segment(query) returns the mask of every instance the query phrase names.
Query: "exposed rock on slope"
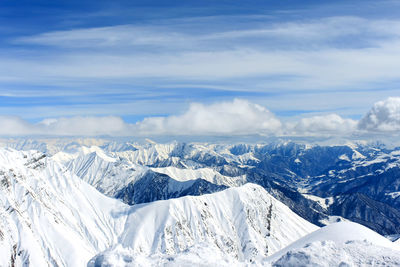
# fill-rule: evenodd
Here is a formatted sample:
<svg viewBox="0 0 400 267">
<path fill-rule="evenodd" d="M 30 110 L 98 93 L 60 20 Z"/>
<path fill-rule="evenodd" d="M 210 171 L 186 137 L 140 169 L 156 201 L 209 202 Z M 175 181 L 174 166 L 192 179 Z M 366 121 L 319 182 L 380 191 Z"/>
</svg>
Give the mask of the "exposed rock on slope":
<svg viewBox="0 0 400 267">
<path fill-rule="evenodd" d="M 318 228 L 295 214 L 290 209 L 267 193 L 262 187 L 252 184 L 232 188 L 216 193 L 196 197 L 192 196 L 131 206 L 126 205 L 117 200 L 106 197 L 70 172 L 62 165 L 48 158 L 43 154 L 32 151 L 21 152 L 10 149 L 0 149 L 0 266 L 6 266 L 10 263 L 21 265 L 29 263 L 34 266 L 82 266 L 92 257 L 101 251 L 121 245 L 129 249 L 135 254 L 144 256 L 159 254 L 172 255 L 202 244 L 230 257 L 236 261 L 247 261 L 267 256 L 306 234 Z"/>
<path fill-rule="evenodd" d="M 0 227 L 1 231 L 0 246 L 0 266 L 8 266 L 10 262 L 18 266 L 28 263 L 34 266 L 82 266 L 97 252 L 115 243 L 117 234 L 123 228 L 123 220 L 112 216 L 112 212 L 128 208 L 123 203 L 106 197 L 74 175 L 66 170 L 64 166 L 54 162 L 41 153 L 32 151 L 22 152 L 9 149 L 0 149 Z"/>
<path fill-rule="evenodd" d="M 248 262 L 270 255 L 304 235 L 319 228 L 295 214 L 286 206 L 269 195 L 262 187 L 252 184 L 247 184 L 238 188 L 232 188 L 216 193 L 196 197 L 190 196 L 145 204 L 133 206 L 127 219 L 124 233 L 120 236 L 119 243 L 131 256 L 140 257 L 160 254 L 171 255 L 181 253 L 199 244 L 204 244 L 221 254 L 240 262 Z M 104 260 L 107 255 L 112 255 L 112 251 L 117 251 L 121 248 L 117 246 L 92 259 L 91 263 Z"/>
</svg>

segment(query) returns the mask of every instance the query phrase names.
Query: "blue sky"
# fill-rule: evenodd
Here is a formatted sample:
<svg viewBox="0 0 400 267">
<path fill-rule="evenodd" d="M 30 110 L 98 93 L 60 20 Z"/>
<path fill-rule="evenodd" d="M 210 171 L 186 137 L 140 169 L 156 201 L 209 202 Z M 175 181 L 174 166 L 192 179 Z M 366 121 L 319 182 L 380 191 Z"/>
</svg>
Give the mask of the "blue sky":
<svg viewBox="0 0 400 267">
<path fill-rule="evenodd" d="M 194 103 L 209 105 L 242 99 L 264 107 L 284 121 L 289 121 L 314 116 L 336 114 L 345 119 L 360 120 L 377 101 L 398 96 L 400 76 L 400 3 L 396 1 L 364 1 L 1 1 L 0 7 L 0 116 L 13 116 L 28 123 L 36 123 L 48 118 L 83 116 L 113 116 L 122 118 L 126 123 L 134 123 L 156 116 L 177 116 L 188 113 Z"/>
</svg>

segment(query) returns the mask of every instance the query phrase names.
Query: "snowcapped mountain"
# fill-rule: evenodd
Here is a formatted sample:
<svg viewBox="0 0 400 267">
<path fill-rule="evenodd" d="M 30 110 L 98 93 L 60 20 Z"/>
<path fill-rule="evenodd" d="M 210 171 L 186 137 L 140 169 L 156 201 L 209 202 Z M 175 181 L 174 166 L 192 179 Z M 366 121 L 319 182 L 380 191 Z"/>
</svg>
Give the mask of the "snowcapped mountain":
<svg viewBox="0 0 400 267">
<path fill-rule="evenodd" d="M 88 146 L 86 147 L 95 146 L 112 147 L 115 149 L 120 149 L 124 146 L 128 146 L 125 142 L 121 143 L 117 141 L 118 145 L 113 142 L 109 140 L 98 138 L 37 138 L 33 139 L 19 138 L 13 139 L 0 139 L 0 147 L 11 148 L 18 150 L 35 150 L 40 151 L 48 155 L 52 155 L 58 152 L 62 151 L 67 152 L 71 152 L 76 150 L 83 146 Z"/>
<path fill-rule="evenodd" d="M 400 264 L 400 246 L 392 242 L 373 231 L 361 225 L 351 222 L 341 222 L 329 225 L 311 233 L 303 237 L 281 250 L 266 259 L 265 262 L 272 262 L 274 266 L 384 266 L 382 265 L 397 266 Z"/>
<path fill-rule="evenodd" d="M 106 248 L 117 241 L 117 233 L 122 230 L 124 221 L 112 215 L 115 211 L 127 209 L 126 205 L 116 200 L 105 197 L 99 192 L 71 173 L 63 166 L 53 161 L 41 153 L 32 151 L 16 151 L 12 149 L 0 149 L 0 250 L 1 254 L 0 261 L 0 266 L 21 266 L 25 264 L 36 266 L 83 266 L 97 252 Z"/>
<path fill-rule="evenodd" d="M 167 254 L 157 253 L 146 256 L 142 254 L 136 254 L 130 249 L 120 245 L 101 253 L 95 257 L 89 262 L 88 266 L 204 266 L 247 266 L 251 265 L 260 266 L 279 266 L 286 267 L 309 266 L 397 266 L 400 264 L 399 245 L 390 241 L 377 233 L 361 225 L 350 222 L 341 222 L 329 225 L 315 231 L 299 239 L 268 257 L 256 257 L 250 261 L 244 262 L 237 259 L 228 254 L 222 254 L 220 250 L 207 243 L 200 243 L 185 250 L 180 253 L 172 254 Z"/>
<path fill-rule="evenodd" d="M 170 254 L 179 253 L 202 242 L 240 261 L 250 260 L 256 257 L 269 255 L 302 236 L 318 228 L 296 215 L 287 207 L 268 194 L 262 187 L 251 184 L 233 188 L 214 194 L 195 197 L 189 196 L 181 198 L 136 205 L 131 207 L 111 198 L 106 197 L 58 163 L 39 152 L 29 151 L 16 151 L 12 149 L 0 149 L 1 190 L 0 194 L 1 228 L 1 260 L 0 265 L 5 266 L 11 263 L 18 265 L 29 264 L 36 266 L 83 266 L 92 257 L 101 251 L 121 245 L 134 253 L 147 256 L 154 253 Z"/>
<path fill-rule="evenodd" d="M 162 201 L 158 201 L 147 204 L 134 205 L 130 211 L 126 221 L 127 228 L 119 238 L 118 244 L 126 249 L 132 256 L 139 255 L 149 256 L 156 254 L 174 255 L 201 243 L 240 262 L 252 261 L 256 258 L 268 256 L 308 233 L 312 232 L 318 228 L 295 214 L 287 207 L 268 194 L 262 187 L 252 184 L 247 184 L 241 187 L 228 189 L 217 193 L 195 197 L 190 196 Z M 91 261 L 96 262 L 101 255 Z M 110 250 L 118 249 L 119 246 Z"/>
<path fill-rule="evenodd" d="M 107 152 L 96 146 L 88 147 L 83 146 L 71 153 L 63 152 L 59 152 L 52 156 L 53 159 L 63 164 L 71 171 L 106 195 L 124 200 L 127 204 L 135 204 L 188 195 L 198 195 L 220 191 L 228 187 L 243 185 L 246 181 L 245 175 L 234 176 L 234 177 L 222 175 L 217 171 L 209 167 L 191 168 L 179 168 L 174 166 L 162 167 L 150 167 L 138 164 L 143 159 L 141 156 L 139 161 L 136 157 L 134 162 L 120 156 L 120 153 Z M 153 158 L 153 154 L 144 153 L 138 153 L 142 156 L 146 154 Z M 160 149 L 158 146 L 154 149 Z"/>
<path fill-rule="evenodd" d="M 35 151 L 19 151 L 9 148 L 0 149 L 0 266 L 31 264 L 35 266 L 83 266 L 89 261 L 90 266 L 103 266 L 108 264 L 142 266 L 154 265 L 208 266 L 218 264 L 222 266 L 257 264 L 280 266 L 323 265 L 324 259 L 333 264 L 399 264 L 398 246 L 366 228 L 354 223 L 340 223 L 315 231 L 318 227 L 307 221 L 327 224 L 347 218 L 384 233 L 398 234 L 397 177 L 398 150 L 358 146 L 328 147 L 298 145 L 293 143 L 262 145 L 174 144 L 160 144 L 106 143 L 101 146 L 63 145 L 69 149 L 46 154 Z M 321 190 L 331 183 L 333 190 Z M 395 200 L 387 201 L 382 196 L 389 196 Z M 311 232 L 306 239 L 298 239 Z M 114 198 L 118 198 L 131 205 L 125 204 Z M 339 255 L 342 262 L 335 262 Z M 354 235 L 342 235 L 349 232 Z M 259 184 L 244 184 L 250 182 Z"/>
<path fill-rule="evenodd" d="M 52 156 L 52 159 L 62 164 L 82 179 L 95 187 L 101 192 L 109 196 L 114 197 L 117 192 L 135 181 L 146 173 L 149 168 L 123 160 L 121 158 L 111 155 L 100 148 L 96 146 L 87 147 L 83 146 L 71 153 L 61 151 Z"/>
<path fill-rule="evenodd" d="M 191 195 L 198 195 L 220 191 L 230 187 L 250 182 L 261 185 L 272 195 L 287 205 L 298 214 L 313 223 L 321 226 L 330 220 L 328 216 L 340 216 L 365 225 L 384 235 L 400 233 L 400 151 L 395 148 L 389 149 L 379 144 L 353 144 L 330 146 L 309 145 L 286 142 L 253 145 L 245 144 L 226 145 L 222 144 L 178 143 L 159 144 L 152 142 L 142 144 L 123 142 L 106 142 L 100 147 L 96 146 L 88 147 L 82 146 L 55 154 L 53 158 L 67 166 L 70 170 L 108 196 L 121 199 L 128 204 L 142 203 Z"/>
</svg>

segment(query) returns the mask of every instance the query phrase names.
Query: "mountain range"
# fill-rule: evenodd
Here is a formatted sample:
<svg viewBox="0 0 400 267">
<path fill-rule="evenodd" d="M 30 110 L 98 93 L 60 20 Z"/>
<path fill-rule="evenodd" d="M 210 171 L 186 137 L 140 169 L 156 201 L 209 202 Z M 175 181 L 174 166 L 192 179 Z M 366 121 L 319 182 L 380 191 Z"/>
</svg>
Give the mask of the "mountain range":
<svg viewBox="0 0 400 267">
<path fill-rule="evenodd" d="M 385 235 L 395 240 L 400 233 L 400 149 L 386 147 L 381 144 L 351 143 L 343 145 L 312 145 L 285 141 L 265 144 L 156 143 L 149 141 L 144 144 L 96 139 L 55 141 L 15 140 L 4 142 L 0 154 L 0 196 L 1 226 L 0 236 L 1 266 L 19 266 L 25 264 L 36 266 L 88 266 L 187 265 L 194 264 L 208 266 L 220 261 L 221 265 L 244 264 L 287 266 L 324 264 L 318 253 L 326 253 L 336 265 L 335 255 L 345 255 L 343 264 L 367 264 L 385 258 L 389 265 L 400 264 L 397 244 L 381 236 Z M 342 231 L 358 233 L 353 236 L 343 236 Z M 213 256 L 203 260 L 208 253 Z"/>
<path fill-rule="evenodd" d="M 254 145 L 242 144 L 234 145 L 183 143 L 174 142 L 167 144 L 155 144 L 120 146 L 116 151 L 108 146 L 80 147 L 70 153 L 62 151 L 53 155 L 54 159 L 62 163 L 79 177 L 110 197 L 121 199 L 129 205 L 190 195 L 199 195 L 216 192 L 233 186 L 237 186 L 250 182 L 260 185 L 275 197 L 287 205 L 298 214 L 315 224 L 321 226 L 333 216 L 340 216 L 364 225 L 384 235 L 400 233 L 399 197 L 400 193 L 400 149 L 394 148 L 388 149 L 379 145 L 368 145 L 354 144 L 331 146 L 308 145 L 286 142 L 262 145 Z"/>
</svg>

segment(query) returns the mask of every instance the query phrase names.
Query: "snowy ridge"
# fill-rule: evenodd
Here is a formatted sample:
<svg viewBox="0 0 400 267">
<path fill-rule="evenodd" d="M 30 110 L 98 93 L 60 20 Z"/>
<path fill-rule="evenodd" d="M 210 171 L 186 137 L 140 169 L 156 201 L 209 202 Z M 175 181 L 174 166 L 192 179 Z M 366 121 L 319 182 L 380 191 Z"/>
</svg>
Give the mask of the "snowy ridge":
<svg viewBox="0 0 400 267">
<path fill-rule="evenodd" d="M 117 161 L 116 160 L 115 158 L 108 155 L 107 154 L 104 150 L 97 146 L 89 146 L 91 147 L 83 146 L 78 147 L 76 150 L 69 153 L 65 151 L 62 151 L 58 152 L 52 156 L 53 160 L 62 163 L 68 162 L 88 154 L 95 154 L 101 158 L 106 161 L 113 162 Z"/>
<path fill-rule="evenodd" d="M 115 154 L 120 157 L 128 159 L 130 162 L 142 165 L 148 166 L 153 165 L 158 162 L 172 158 L 172 154 L 178 145 L 177 141 L 169 144 L 149 144 L 145 146 L 141 146 L 137 145 L 135 147 L 136 150 L 132 150 L 117 152 Z"/>
<path fill-rule="evenodd" d="M 19 138 L 13 139 L 0 139 L 0 147 L 5 147 L 12 148 L 18 150 L 25 150 L 23 151 L 36 150 L 45 153 L 49 155 L 53 155 L 61 151 L 68 152 L 74 152 L 82 146 L 88 146 L 86 147 L 95 146 L 102 146 L 105 144 L 109 144 L 108 140 L 97 138 L 47 138 L 31 139 Z"/>
<path fill-rule="evenodd" d="M 186 165 L 187 164 L 191 164 L 193 159 L 198 162 L 206 162 L 209 160 L 213 160 L 222 163 L 236 163 L 245 166 L 249 163 L 257 163 L 261 161 L 258 158 L 254 157 L 254 147 L 246 145 L 244 149 L 245 152 L 241 151 L 241 153 L 231 153 L 237 150 L 237 145 L 224 145 L 192 143 L 188 144 L 176 142 L 171 143 L 163 144 L 150 143 L 144 146 L 136 145 L 134 146 L 135 150 L 119 151 L 115 152 L 115 155 L 125 158 L 134 163 L 148 166 L 152 166 L 167 161 L 176 165 L 179 163 Z"/>
<path fill-rule="evenodd" d="M 125 160 L 109 155 L 98 147 L 87 148 L 83 147 L 80 151 L 74 154 L 69 154 L 61 159 L 59 153 L 52 157 L 53 159 L 62 163 L 72 172 L 85 181 L 103 193 L 111 197 L 114 197 L 115 193 L 141 177 L 148 169 L 147 167 L 131 163 Z"/>
<path fill-rule="evenodd" d="M 150 168 L 155 172 L 165 174 L 174 179 L 181 182 L 199 179 L 203 179 L 217 185 L 236 186 L 244 184 L 246 181 L 246 176 L 244 175 L 239 176 L 235 177 L 229 177 L 222 175 L 216 171 L 210 168 L 206 168 L 190 169 L 189 168 L 185 169 L 169 166 L 170 167 L 158 168 Z"/>
<path fill-rule="evenodd" d="M 341 222 L 326 226 L 301 238 L 282 250 L 267 258 L 265 262 L 274 262 L 275 265 L 280 266 L 337 266 L 341 265 L 346 266 L 385 265 L 395 266 L 400 264 L 400 246 L 371 230 L 361 225 L 351 222 Z"/>
<path fill-rule="evenodd" d="M 295 214 L 287 207 L 272 197 L 262 187 L 252 184 L 247 184 L 238 188 L 231 188 L 217 193 L 195 197 L 191 196 L 133 206 L 127 219 L 126 226 L 131 225 L 136 227 L 127 227 L 119 239 L 119 244 L 133 257 L 139 255 L 148 257 L 158 254 L 172 255 L 181 253 L 198 244 L 204 244 L 221 254 L 226 255 L 239 262 L 247 262 L 270 255 L 304 235 L 313 231 L 318 228 Z M 121 246 L 116 246 L 92 259 L 92 265 L 100 259 L 105 261 L 113 258 L 113 251 L 118 252 Z"/>
<path fill-rule="evenodd" d="M 325 225 L 327 217 L 338 216 L 362 223 L 385 235 L 398 233 L 400 229 L 400 212 L 395 210 L 400 206 L 398 179 L 396 174 L 400 168 L 400 154 L 398 149 L 389 150 L 382 147 L 357 144 L 349 144 L 345 146 L 323 146 L 298 144 L 289 142 L 253 145 L 247 144 L 237 144 L 233 145 L 200 143 L 184 143 L 174 142 L 166 144 L 158 144 L 151 141 L 144 145 L 130 142 L 111 142 L 100 147 L 77 148 L 63 155 L 60 153 L 52 158 L 64 164 L 75 174 L 109 196 L 118 198 L 129 204 L 142 203 L 163 199 L 174 198 L 187 195 L 197 195 L 216 192 L 232 186 L 237 186 L 247 182 L 259 184 L 268 189 L 272 184 L 278 184 L 283 187 L 271 193 L 293 209 L 296 213 L 316 224 Z M 301 196 L 290 193 L 292 189 L 301 193 L 308 193 Z M 350 208 L 353 202 L 357 203 L 355 208 Z"/>
<path fill-rule="evenodd" d="M 82 266 L 98 251 L 106 248 L 116 242 L 116 234 L 123 229 L 123 221 L 119 218 L 114 218 L 111 213 L 121 209 L 125 209 L 126 205 L 104 196 L 83 181 L 66 170 L 64 166 L 54 162 L 38 152 L 31 151 L 21 152 L 10 149 L 0 149 L 0 222 L 1 228 L 0 249 L 1 253 L 0 266 L 7 266 L 11 262 L 20 267 L 23 263 L 28 263 L 34 266 Z"/>
<path fill-rule="evenodd" d="M 353 223 L 337 224 L 317 231 L 302 239 L 298 239 L 318 228 L 298 216 L 258 185 L 242 183 L 254 182 L 262 185 L 308 220 L 325 218 L 324 225 L 347 218 L 366 219 L 365 224 L 386 235 L 398 233 L 398 174 L 400 158 L 399 150 L 358 147 L 310 147 L 293 144 L 259 145 L 184 144 L 176 142 L 164 145 L 151 143 L 142 146 L 134 143 L 112 143 L 101 146 L 84 146 L 74 143 L 54 145 L 55 150 L 64 146 L 63 150 L 51 156 L 35 151 L 17 151 L 13 149 L 0 149 L 0 266 L 30 264 L 34 266 L 83 266 L 91 259 L 90 264 L 102 264 L 142 266 L 156 265 L 175 266 L 201 265 L 244 266 L 252 263 L 279 266 L 297 266 L 301 265 L 324 266 L 325 261 L 332 265 L 400 265 L 397 241 L 392 243 L 372 231 Z M 125 202 L 136 205 L 130 206 L 104 196 L 100 192 L 112 196 L 123 193 L 120 198 L 136 196 Z M 311 211 L 327 213 L 326 217 L 306 217 Z M 290 186 L 302 185 L 300 192 L 287 190 L 286 183 Z M 42 145 L 33 141 L 19 144 L 25 147 Z M 366 178 L 371 187 L 359 187 Z M 356 194 L 340 194 L 355 189 L 361 192 Z"/>
<path fill-rule="evenodd" d="M 197 168 L 190 167 L 180 168 L 172 166 L 152 168 L 134 163 L 127 159 L 116 155 L 120 153 L 114 153 L 106 152 L 97 146 L 79 148 L 77 152 L 72 153 L 60 152 L 51 157 L 53 159 L 65 165 L 68 169 L 79 177 L 93 186 L 101 192 L 111 197 L 118 197 L 125 200 L 130 204 L 137 203 L 131 199 L 132 195 L 129 190 L 129 186 L 133 186 L 137 192 L 145 189 L 139 185 L 135 186 L 138 181 L 144 183 L 143 179 L 148 179 L 150 176 L 157 180 L 157 174 L 163 174 L 165 179 L 169 179 L 168 183 L 164 189 L 169 189 L 162 195 L 171 196 L 178 196 L 183 192 L 190 190 L 195 186 L 195 182 L 200 179 L 205 181 L 212 185 L 221 185 L 225 187 L 239 186 L 246 182 L 246 175 L 241 175 L 233 177 L 220 174 L 219 172 L 209 167 Z M 194 193 L 195 188 L 190 192 Z M 124 190 L 128 190 L 125 194 Z M 151 200 L 158 200 L 157 198 Z"/>
<path fill-rule="evenodd" d="M 89 267 L 100 266 L 217 266 L 247 266 L 251 265 L 260 266 L 282 266 L 286 267 L 311 266 L 399 266 L 400 262 L 400 246 L 388 240 L 367 228 L 358 224 L 349 222 L 341 222 L 324 227 L 311 233 L 296 241 L 272 255 L 268 257 L 256 257 L 248 261 L 240 261 L 231 254 L 224 253 L 212 244 L 201 242 L 178 253 L 168 254 L 157 252 L 147 256 L 143 254 L 137 253 L 129 247 L 118 245 L 101 253 L 91 260 L 88 265 Z"/>
<path fill-rule="evenodd" d="M 233 259 L 241 262 L 269 255 L 302 236 L 318 228 L 295 214 L 291 210 L 268 194 L 262 187 L 250 184 L 213 194 L 160 201 L 130 207 L 116 200 L 106 197 L 70 172 L 62 165 L 41 153 L 33 151 L 17 151 L 10 149 L 0 149 L 0 205 L 1 220 L 0 248 L 1 253 L 0 266 L 6 266 L 10 263 L 21 265 L 28 263 L 34 266 L 84 266 L 92 256 L 108 248 L 117 248 L 121 245 L 136 254 L 146 257 L 152 254 L 173 255 L 204 243 L 206 247 L 211 247 L 222 255 L 226 254 Z"/>
<path fill-rule="evenodd" d="M 331 224 L 309 234 L 303 237 L 296 241 L 292 244 L 273 255 L 270 259 L 278 258 L 280 257 L 289 251 L 303 247 L 310 243 L 321 241 L 332 241 L 336 243 L 344 243 L 348 241 L 362 241 L 366 240 L 374 245 L 384 247 L 395 250 L 400 251 L 400 246 L 398 246 L 386 238 L 367 228 L 359 224 L 353 222 L 345 221 L 347 222 L 342 222 Z"/>
</svg>

